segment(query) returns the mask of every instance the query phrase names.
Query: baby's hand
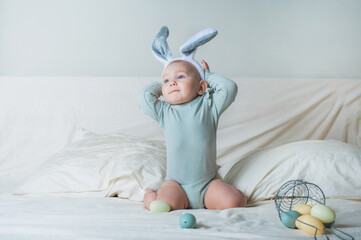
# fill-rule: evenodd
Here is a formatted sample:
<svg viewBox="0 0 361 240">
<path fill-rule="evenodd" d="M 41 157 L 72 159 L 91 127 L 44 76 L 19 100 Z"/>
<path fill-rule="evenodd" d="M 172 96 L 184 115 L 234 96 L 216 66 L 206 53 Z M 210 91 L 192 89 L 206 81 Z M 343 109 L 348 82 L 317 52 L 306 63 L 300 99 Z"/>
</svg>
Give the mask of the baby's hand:
<svg viewBox="0 0 361 240">
<path fill-rule="evenodd" d="M 203 69 L 206 70 L 210 71 L 209 67 L 207 63 L 208 62 L 205 62 L 202 58 Z"/>
</svg>

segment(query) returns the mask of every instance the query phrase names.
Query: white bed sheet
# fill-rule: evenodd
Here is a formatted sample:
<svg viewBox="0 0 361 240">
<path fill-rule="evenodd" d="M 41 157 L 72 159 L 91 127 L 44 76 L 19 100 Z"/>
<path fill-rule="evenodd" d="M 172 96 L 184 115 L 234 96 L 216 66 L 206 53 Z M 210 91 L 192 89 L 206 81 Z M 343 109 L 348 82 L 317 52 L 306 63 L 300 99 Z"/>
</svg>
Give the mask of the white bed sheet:
<svg viewBox="0 0 361 240">
<path fill-rule="evenodd" d="M 167 213 L 151 213 L 143 208 L 143 203 L 124 199 L 116 198 L 87 197 L 80 194 L 74 195 L 65 194 L 59 195 L 33 195 L 17 196 L 10 193 L 7 189 L 1 190 L 0 199 L 0 240 L 19 240 L 76 240 L 85 239 L 89 240 L 120 239 L 155 239 L 159 240 L 166 239 L 256 239 L 313 239 L 313 237 L 307 236 L 300 230 L 289 229 L 283 226 L 279 219 L 273 201 L 263 201 L 245 208 L 230 209 L 221 211 L 201 209 L 195 210 L 180 210 Z M 361 239 L 361 201 L 355 201 L 336 199 L 328 199 L 326 202 L 337 214 L 335 226 L 353 235 L 355 239 Z M 181 215 L 186 212 L 191 213 L 197 218 L 197 225 L 195 229 L 180 229 L 178 222 Z M 331 240 L 337 237 L 329 235 Z M 322 236 L 317 239 L 324 239 Z"/>
</svg>

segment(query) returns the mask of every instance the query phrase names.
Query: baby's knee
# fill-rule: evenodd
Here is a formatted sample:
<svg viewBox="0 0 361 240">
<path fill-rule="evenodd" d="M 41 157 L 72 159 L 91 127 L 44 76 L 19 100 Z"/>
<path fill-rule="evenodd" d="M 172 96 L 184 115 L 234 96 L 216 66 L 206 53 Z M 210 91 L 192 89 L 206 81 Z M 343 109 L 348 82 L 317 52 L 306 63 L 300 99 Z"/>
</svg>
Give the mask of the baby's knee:
<svg viewBox="0 0 361 240">
<path fill-rule="evenodd" d="M 240 201 L 240 207 L 244 207 L 248 204 L 247 203 L 248 198 L 247 197 L 243 192 L 239 191 L 240 193 L 240 197 L 239 195 Z"/>
<path fill-rule="evenodd" d="M 187 209 L 188 203 L 186 199 L 177 199 L 171 198 L 166 200 L 169 205 L 171 206 L 171 210 Z"/>
<path fill-rule="evenodd" d="M 230 197 L 226 200 L 225 199 L 224 205 L 224 209 L 232 208 L 245 207 L 247 203 L 247 198 L 244 194 L 240 192 L 239 194 L 236 194 Z"/>
<path fill-rule="evenodd" d="M 169 204 L 170 205 L 172 210 L 182 209 L 186 209 L 188 206 L 188 199 L 183 189 L 177 182 L 173 181 L 169 180 L 171 181 L 166 181 L 159 190 L 157 195 L 157 199 L 165 202 Z"/>
</svg>

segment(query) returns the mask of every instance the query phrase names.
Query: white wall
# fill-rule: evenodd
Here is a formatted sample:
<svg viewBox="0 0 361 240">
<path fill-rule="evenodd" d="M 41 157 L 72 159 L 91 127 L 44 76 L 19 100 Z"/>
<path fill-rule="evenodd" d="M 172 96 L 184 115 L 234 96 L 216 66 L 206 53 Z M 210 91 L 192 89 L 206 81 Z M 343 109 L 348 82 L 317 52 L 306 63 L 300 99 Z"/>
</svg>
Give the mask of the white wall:
<svg viewBox="0 0 361 240">
<path fill-rule="evenodd" d="M 153 56 L 150 50 L 151 42 L 162 24 L 170 27 L 169 43 L 174 55 L 179 56 L 178 48 L 190 35 L 203 28 L 210 26 L 218 29 L 219 35 L 209 43 L 198 50 L 197 59 L 206 58 L 213 70 L 229 76 L 252 77 L 318 77 L 341 78 L 361 78 L 361 1 L 356 0 L 224 0 L 59 0 L 0 0 L 0 75 L 41 76 L 159 76 L 162 66 Z"/>
</svg>

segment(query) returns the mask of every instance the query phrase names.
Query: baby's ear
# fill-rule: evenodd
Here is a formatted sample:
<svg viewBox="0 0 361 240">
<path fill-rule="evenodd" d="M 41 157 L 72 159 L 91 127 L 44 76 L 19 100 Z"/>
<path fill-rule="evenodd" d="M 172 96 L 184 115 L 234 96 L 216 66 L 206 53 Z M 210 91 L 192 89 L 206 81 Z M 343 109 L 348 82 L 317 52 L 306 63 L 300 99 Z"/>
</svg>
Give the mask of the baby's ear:
<svg viewBox="0 0 361 240">
<path fill-rule="evenodd" d="M 201 80 L 199 83 L 199 88 L 198 92 L 197 92 L 199 96 L 204 94 L 206 92 L 207 88 L 207 82 L 205 80 Z"/>
</svg>

